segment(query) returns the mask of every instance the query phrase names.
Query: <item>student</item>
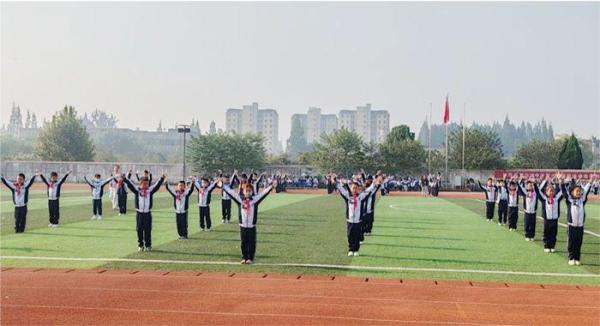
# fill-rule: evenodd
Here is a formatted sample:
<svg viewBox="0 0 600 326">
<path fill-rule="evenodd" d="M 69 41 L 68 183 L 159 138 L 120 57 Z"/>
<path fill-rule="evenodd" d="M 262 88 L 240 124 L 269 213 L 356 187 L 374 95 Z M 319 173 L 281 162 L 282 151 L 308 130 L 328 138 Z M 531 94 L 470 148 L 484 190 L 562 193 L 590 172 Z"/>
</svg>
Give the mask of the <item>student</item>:
<svg viewBox="0 0 600 326">
<path fill-rule="evenodd" d="M 212 226 L 210 214 L 210 206 L 211 194 L 215 187 L 218 181 L 209 182 L 208 178 L 203 177 L 199 182 L 197 177 L 194 181 L 194 185 L 198 192 L 198 201 L 199 211 L 200 227 L 202 231 L 210 231 Z"/>
<path fill-rule="evenodd" d="M 518 203 L 520 191 L 517 184 L 514 179 L 509 182 L 507 198 L 508 198 L 508 217 L 509 231 L 515 232 L 517 228 L 518 214 Z"/>
<path fill-rule="evenodd" d="M 175 190 L 171 189 L 168 182 L 165 182 L 165 186 L 168 192 L 173 196 L 174 200 L 174 205 L 176 216 L 177 231 L 179 236 L 179 240 L 184 240 L 188 238 L 188 217 L 189 199 L 194 189 L 194 186 L 186 187 L 185 180 L 179 181 Z"/>
<path fill-rule="evenodd" d="M 376 185 L 375 189 L 370 195 L 365 202 L 365 206 L 363 219 L 363 235 L 370 236 L 372 229 L 374 221 L 374 212 L 377 193 L 382 184 Z M 366 179 L 364 188 L 368 188 L 372 185 L 374 180 L 373 176 L 369 175 Z M 381 176 L 381 171 L 376 172 L 376 177 Z M 364 237 L 360 238 L 364 241 Z M 364 171 L 363 173 L 363 179 L 364 177 Z"/>
<path fill-rule="evenodd" d="M 150 173 L 147 169 L 143 171 L 143 175 L 142 177 L 146 177 L 147 178 L 149 183 L 152 183 L 153 178 L 152 173 Z M 139 176 L 139 172 L 136 172 L 136 178 L 140 183 L 141 179 L 142 178 Z"/>
<path fill-rule="evenodd" d="M 364 203 L 371 194 L 377 185 L 381 185 L 381 176 L 378 177 L 375 182 L 362 192 L 359 191 L 359 185 L 357 181 L 353 180 L 348 191 L 348 186 L 341 183 L 337 183 L 337 178 L 335 174 L 333 174 L 334 181 L 336 182 L 338 191 L 346 204 L 347 235 L 348 241 L 348 256 L 359 256 L 360 240 L 362 233 L 362 218 L 365 207 Z"/>
<path fill-rule="evenodd" d="M 124 183 L 124 179 L 122 175 L 118 175 L 113 178 L 112 184 L 113 182 L 115 185 L 115 190 L 117 198 L 117 202 L 119 210 L 119 216 L 125 215 L 127 212 L 127 187 Z M 131 169 L 125 178 L 130 179 L 132 174 Z"/>
<path fill-rule="evenodd" d="M 24 233 L 26 225 L 27 209 L 29 190 L 33 183 L 36 177 L 34 174 L 26 185 L 24 184 L 25 180 L 25 174 L 19 173 L 15 182 L 10 182 L 5 179 L 4 176 L 0 176 L 2 182 L 12 193 L 12 199 L 14 207 L 15 229 L 15 233 Z"/>
<path fill-rule="evenodd" d="M 48 227 L 58 227 L 60 215 L 59 207 L 59 203 L 60 191 L 62 186 L 66 179 L 72 171 L 68 171 L 59 181 L 57 172 L 51 172 L 49 181 L 45 178 L 43 174 L 39 175 L 42 181 L 46 184 L 47 188 L 48 203 L 49 215 L 49 223 Z"/>
<path fill-rule="evenodd" d="M 497 193 L 497 187 L 493 184 L 493 180 L 491 177 L 487 179 L 486 187 L 483 187 L 480 181 L 478 181 L 479 188 L 484 191 L 486 198 L 486 218 L 488 222 L 492 222 L 494 213 L 494 209 Z"/>
<path fill-rule="evenodd" d="M 568 190 L 563 182 L 561 186 L 562 192 L 566 194 L 566 195 L 568 230 L 568 245 L 569 265 L 580 265 L 581 248 L 583 239 L 585 218 L 585 207 L 591 187 L 591 182 L 589 182 L 583 187 L 579 184 L 575 184 L 575 182 L 571 182 L 571 186 Z M 592 182 L 595 181 L 593 177 Z"/>
<path fill-rule="evenodd" d="M 226 223 L 228 224 L 230 223 L 231 215 L 231 198 L 222 188 L 221 198 L 221 202 L 222 206 L 221 210 L 222 214 L 222 223 Z M 222 187 L 226 186 L 230 186 L 231 187 L 229 175 L 224 175 L 220 174 L 221 179 L 222 183 Z"/>
<path fill-rule="evenodd" d="M 101 220 L 102 218 L 102 199 L 104 192 L 104 186 L 110 182 L 114 178 L 112 176 L 105 180 L 101 180 L 101 175 L 96 173 L 94 179 L 90 181 L 85 175 L 84 179 L 91 189 L 92 196 L 93 202 L 93 214 L 91 218 L 93 221 L 94 219 Z"/>
<path fill-rule="evenodd" d="M 498 193 L 497 197 L 498 211 L 498 225 L 507 225 L 508 203 L 508 191 L 506 185 L 506 180 L 498 180 L 497 185 Z"/>
<path fill-rule="evenodd" d="M 240 196 L 239 193 L 233 190 L 226 184 L 221 184 L 221 186 L 224 190 L 238 206 L 238 219 L 240 227 L 241 250 L 242 256 L 241 264 L 252 264 L 255 258 L 256 244 L 256 226 L 258 218 L 258 208 L 260 203 L 269 195 L 275 184 L 271 184 L 260 193 L 254 196 L 254 190 L 252 185 L 247 183 L 243 191 L 243 196 Z"/>
<path fill-rule="evenodd" d="M 152 217 L 153 195 L 158 191 L 166 176 L 163 174 L 159 180 L 154 184 L 150 186 L 149 181 L 149 177 L 142 176 L 139 180 L 139 185 L 137 186 L 133 184 L 130 180 L 123 175 L 122 177 L 124 182 L 135 195 L 136 221 L 136 227 L 138 242 L 138 251 L 152 251 L 152 245 L 151 233 L 152 227 Z"/>
<path fill-rule="evenodd" d="M 523 178 L 519 184 L 519 188 L 523 197 L 524 195 L 524 225 L 525 237 L 526 241 L 534 241 L 535 235 L 537 203 L 537 194 L 539 190 L 536 184 L 533 179 L 528 180 L 526 185 Z"/>
<path fill-rule="evenodd" d="M 118 196 L 117 189 L 118 184 L 115 178 L 112 179 L 109 185 L 109 198 L 112 204 L 112 209 L 115 210 L 119 208 Z M 120 165 L 116 164 L 115 166 L 114 164 L 112 175 L 115 176 L 120 176 L 121 172 L 120 171 Z"/>
<path fill-rule="evenodd" d="M 558 220 L 560 216 L 560 202 L 563 198 L 563 194 L 560 184 L 558 193 L 553 185 L 546 186 L 548 181 L 545 179 L 539 187 L 537 195 L 538 195 L 542 206 L 541 210 L 544 221 L 544 235 L 543 233 L 544 251 L 547 253 L 555 253 L 555 248 L 558 226 Z"/>
</svg>

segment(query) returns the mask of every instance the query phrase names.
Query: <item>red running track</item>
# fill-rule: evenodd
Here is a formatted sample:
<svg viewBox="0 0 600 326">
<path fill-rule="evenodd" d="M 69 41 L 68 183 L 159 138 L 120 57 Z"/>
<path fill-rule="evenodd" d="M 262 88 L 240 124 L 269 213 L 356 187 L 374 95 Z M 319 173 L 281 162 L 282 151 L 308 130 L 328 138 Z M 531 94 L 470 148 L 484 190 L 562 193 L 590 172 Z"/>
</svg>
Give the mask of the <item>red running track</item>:
<svg viewBox="0 0 600 326">
<path fill-rule="evenodd" d="M 2 325 L 45 324 L 87 324 L 155 325 L 159 324 L 262 325 L 334 324 L 339 325 L 418 324 L 600 325 L 600 287 L 562 286 L 490 283 L 448 282 L 284 275 L 128 271 L 112 270 L 70 270 L 20 269 L 5 268 L 0 274 L 2 295 L 1 306 Z"/>
</svg>

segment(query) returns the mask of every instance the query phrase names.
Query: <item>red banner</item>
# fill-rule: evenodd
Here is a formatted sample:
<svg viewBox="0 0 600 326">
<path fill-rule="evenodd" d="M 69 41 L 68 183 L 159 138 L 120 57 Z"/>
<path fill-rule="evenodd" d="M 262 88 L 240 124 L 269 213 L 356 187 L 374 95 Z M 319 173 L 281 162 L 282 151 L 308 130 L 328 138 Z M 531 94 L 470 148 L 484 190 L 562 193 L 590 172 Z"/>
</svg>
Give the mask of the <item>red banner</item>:
<svg viewBox="0 0 600 326">
<path fill-rule="evenodd" d="M 555 177 L 558 172 L 566 179 L 574 178 L 578 180 L 590 180 L 594 175 L 596 178 L 596 180 L 600 180 L 600 171 L 588 170 L 563 170 L 541 169 L 536 170 L 534 169 L 524 169 L 522 170 L 496 170 L 493 176 L 497 179 L 502 179 L 516 177 L 531 178 L 542 179 L 551 178 Z"/>
</svg>

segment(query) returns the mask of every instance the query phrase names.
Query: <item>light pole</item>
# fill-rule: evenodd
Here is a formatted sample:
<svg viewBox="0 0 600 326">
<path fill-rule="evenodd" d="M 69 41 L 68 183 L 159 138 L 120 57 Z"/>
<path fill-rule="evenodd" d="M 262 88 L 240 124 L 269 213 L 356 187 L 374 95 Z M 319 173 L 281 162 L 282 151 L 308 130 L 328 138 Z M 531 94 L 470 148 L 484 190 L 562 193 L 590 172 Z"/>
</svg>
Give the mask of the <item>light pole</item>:
<svg viewBox="0 0 600 326">
<path fill-rule="evenodd" d="M 182 180 L 185 180 L 186 176 L 186 134 L 191 132 L 190 131 L 190 125 L 178 125 L 177 132 L 179 133 L 183 133 L 183 173 Z"/>
</svg>

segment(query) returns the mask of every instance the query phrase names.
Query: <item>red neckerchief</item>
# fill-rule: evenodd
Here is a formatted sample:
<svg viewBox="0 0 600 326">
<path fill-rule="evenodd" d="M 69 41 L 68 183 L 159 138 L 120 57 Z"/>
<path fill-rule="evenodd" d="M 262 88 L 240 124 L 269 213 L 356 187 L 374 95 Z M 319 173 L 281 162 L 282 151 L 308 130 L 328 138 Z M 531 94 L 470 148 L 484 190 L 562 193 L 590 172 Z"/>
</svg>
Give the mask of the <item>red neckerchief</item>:
<svg viewBox="0 0 600 326">
<path fill-rule="evenodd" d="M 353 209 L 355 210 L 357 206 L 358 202 L 358 197 L 357 195 L 353 195 L 353 200 L 352 205 L 353 203 Z"/>
<path fill-rule="evenodd" d="M 22 184 L 16 182 L 14 183 L 13 184 L 16 189 L 15 190 L 18 195 L 20 194 L 22 186 Z"/>
<path fill-rule="evenodd" d="M 246 216 L 248 216 L 250 212 L 250 206 L 251 208 L 250 200 L 249 198 L 245 198 L 243 202 L 242 207 L 245 211 L 246 212 Z"/>
<path fill-rule="evenodd" d="M 57 184 L 57 182 L 54 182 L 52 181 L 50 182 L 48 187 L 51 188 L 55 189 L 55 188 Z"/>
<path fill-rule="evenodd" d="M 554 197 L 549 197 L 548 200 L 548 205 L 553 205 L 554 201 Z"/>
<path fill-rule="evenodd" d="M 201 199 L 204 198 L 204 194 L 206 190 L 206 188 L 202 187 L 200 193 L 200 197 Z"/>
<path fill-rule="evenodd" d="M 140 188 L 140 193 L 143 198 L 146 198 L 148 194 L 148 188 Z"/>
<path fill-rule="evenodd" d="M 123 182 L 123 178 L 119 178 L 117 184 L 117 188 L 120 189 L 122 188 Z"/>
<path fill-rule="evenodd" d="M 530 201 L 531 200 L 535 199 L 534 198 L 535 193 L 534 191 L 530 191 L 529 194 Z"/>
</svg>

